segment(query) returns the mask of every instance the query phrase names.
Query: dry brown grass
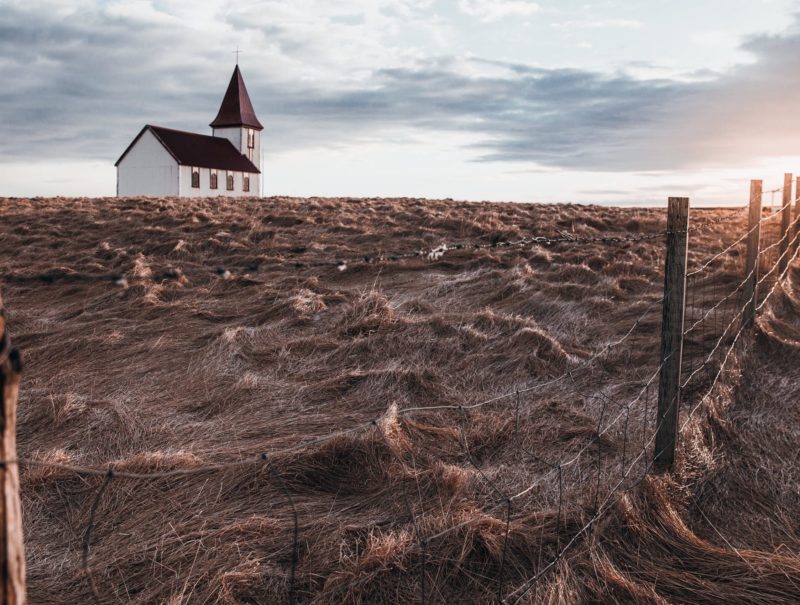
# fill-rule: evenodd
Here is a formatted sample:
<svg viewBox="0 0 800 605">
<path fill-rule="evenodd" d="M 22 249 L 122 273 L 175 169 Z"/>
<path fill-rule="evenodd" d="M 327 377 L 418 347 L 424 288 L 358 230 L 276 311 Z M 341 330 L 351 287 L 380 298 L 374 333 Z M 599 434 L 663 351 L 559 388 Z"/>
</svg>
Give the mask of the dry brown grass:
<svg viewBox="0 0 800 605">
<path fill-rule="evenodd" d="M 455 240 L 495 242 L 532 235 L 657 233 L 665 228 L 664 210 L 428 201 L 272 198 L 263 200 L 87 199 L 0 200 L 0 255 L 11 330 L 26 359 L 19 424 L 20 455 L 66 464 L 103 465 L 112 462 L 117 470 L 152 472 L 252 457 L 295 445 L 300 441 L 379 418 L 376 427 L 242 467 L 155 480 L 113 479 L 100 502 L 91 543 L 91 571 L 104 603 L 281 603 L 289 601 L 294 504 L 298 513 L 299 537 L 294 595 L 299 603 L 418 603 L 424 571 L 429 603 L 485 603 L 495 601 L 506 533 L 504 503 L 493 488 L 511 494 L 542 478 L 542 484 L 514 503 L 503 572 L 506 594 L 537 573 L 594 513 L 599 448 L 601 497 L 653 428 L 653 392 L 631 410 L 626 434 L 621 423 L 597 440 L 598 417 L 618 414 L 657 367 L 659 305 L 624 345 L 611 350 L 569 381 L 523 396 L 517 433 L 513 397 L 461 415 L 455 410 L 398 415 L 403 408 L 475 402 L 562 375 L 620 336 L 662 292 L 663 244 L 657 240 L 609 246 L 598 244 L 448 252 L 441 260 L 349 265 L 346 270 L 294 267 L 297 260 L 333 260 L 383 252 L 408 252 Z M 747 354 L 725 377 L 710 409 L 692 425 L 676 475 L 648 479 L 619 499 L 522 601 L 533 603 L 797 603 L 800 599 L 798 426 L 796 364 L 800 341 L 796 292 L 790 288 L 771 305 Z M 81 548 L 90 507 L 104 478 L 27 466 L 22 474 L 30 595 L 33 603 L 88 603 L 93 599 L 81 566 Z M 695 212 L 692 257 L 693 266 L 745 231 L 742 211 Z M 562 510 L 549 462 L 568 459 L 589 444 L 586 456 L 563 472 Z M 742 261 L 733 255 L 714 267 L 715 282 L 728 285 L 742 275 Z M 421 557 L 420 540 L 471 519 L 470 523 L 430 542 Z M 711 304 L 714 291 L 709 285 L 697 305 Z M 119 278 L 86 280 L 86 274 Z"/>
</svg>

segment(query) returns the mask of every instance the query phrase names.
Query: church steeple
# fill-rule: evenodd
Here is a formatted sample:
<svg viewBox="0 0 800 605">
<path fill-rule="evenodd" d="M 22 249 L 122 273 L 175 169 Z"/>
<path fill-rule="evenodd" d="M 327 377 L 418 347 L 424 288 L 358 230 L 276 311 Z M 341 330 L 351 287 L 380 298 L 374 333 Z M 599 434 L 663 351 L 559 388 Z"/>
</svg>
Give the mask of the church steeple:
<svg viewBox="0 0 800 605">
<path fill-rule="evenodd" d="M 235 68 L 218 113 L 210 125 L 213 129 L 231 127 L 246 127 L 261 131 L 263 127 L 257 118 L 251 102 L 239 68 L 238 63 Z"/>
<path fill-rule="evenodd" d="M 237 63 L 216 118 L 210 124 L 213 136 L 228 138 L 233 145 L 257 167 L 261 169 L 261 143 L 260 138 L 263 127 L 257 118 L 251 102 Z"/>
</svg>

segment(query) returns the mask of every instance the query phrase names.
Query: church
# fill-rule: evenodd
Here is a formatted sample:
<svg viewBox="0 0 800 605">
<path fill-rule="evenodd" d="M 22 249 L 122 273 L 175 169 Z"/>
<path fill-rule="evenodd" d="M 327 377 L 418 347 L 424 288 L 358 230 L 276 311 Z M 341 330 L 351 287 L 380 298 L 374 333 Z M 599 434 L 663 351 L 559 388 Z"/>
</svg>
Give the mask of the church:
<svg viewBox="0 0 800 605">
<path fill-rule="evenodd" d="M 263 127 L 256 116 L 237 63 L 216 118 L 210 124 L 212 131 L 211 136 L 150 125 L 145 125 L 117 161 L 117 196 L 179 196 L 186 197 L 231 196 L 260 196 L 261 152 L 260 137 Z"/>
</svg>

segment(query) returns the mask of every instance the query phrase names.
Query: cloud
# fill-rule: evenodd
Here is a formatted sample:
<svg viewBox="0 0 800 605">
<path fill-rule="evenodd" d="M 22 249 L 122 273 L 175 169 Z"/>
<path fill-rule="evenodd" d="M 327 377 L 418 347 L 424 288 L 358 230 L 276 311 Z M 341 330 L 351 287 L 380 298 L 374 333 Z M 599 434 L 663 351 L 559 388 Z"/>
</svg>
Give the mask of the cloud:
<svg viewBox="0 0 800 605">
<path fill-rule="evenodd" d="M 526 0 L 459 0 L 459 9 L 466 14 L 484 21 L 495 21 L 503 18 L 512 17 L 523 17 L 530 16 L 540 11 L 541 7 L 537 3 Z"/>
<path fill-rule="evenodd" d="M 345 148 L 366 141 L 395 142 L 414 138 L 417 133 L 465 142 L 475 161 L 601 171 L 669 170 L 741 164 L 760 157 L 794 154 L 800 118 L 794 108 L 798 85 L 787 74 L 800 72 L 800 26 L 781 35 L 752 38 L 743 46 L 754 62 L 703 80 L 637 78 L 623 73 L 608 75 L 587 70 L 542 68 L 518 63 L 430 55 L 414 44 L 398 42 L 410 36 L 433 38 L 427 0 L 328 3 L 312 0 L 220 1 L 213 10 L 198 16 L 191 1 L 93 4 L 10 1 L 0 15 L 0 66 L 5 82 L 0 91 L 0 162 L 48 159 L 114 161 L 145 122 L 203 132 L 215 114 L 230 75 L 233 47 L 243 45 L 242 70 L 265 130 L 264 139 L 272 155 L 306 149 Z M 478 17 L 488 19 L 534 9 L 531 2 L 461 2 Z"/>
<path fill-rule="evenodd" d="M 375 73 L 371 89 L 323 95 L 308 91 L 290 102 L 285 109 L 298 119 L 302 116 L 338 116 L 344 120 L 349 113 L 359 116 L 356 128 L 378 129 L 393 126 L 404 126 L 426 131 L 431 130 L 478 133 L 483 141 L 473 146 L 477 159 L 483 161 L 524 161 L 543 165 L 588 168 L 622 169 L 630 163 L 642 163 L 640 156 L 644 148 L 655 147 L 649 131 L 669 108 L 669 101 L 685 93 L 685 85 L 666 81 L 641 82 L 625 76 L 610 77 L 579 70 L 552 70 L 509 64 L 503 76 L 480 77 L 463 75 L 454 61 L 437 65 L 381 70 Z"/>
<path fill-rule="evenodd" d="M 551 27 L 558 29 L 572 30 L 577 29 L 639 29 L 644 26 L 640 21 L 624 19 L 593 19 L 595 20 L 566 21 L 562 22 L 552 23 Z"/>
</svg>

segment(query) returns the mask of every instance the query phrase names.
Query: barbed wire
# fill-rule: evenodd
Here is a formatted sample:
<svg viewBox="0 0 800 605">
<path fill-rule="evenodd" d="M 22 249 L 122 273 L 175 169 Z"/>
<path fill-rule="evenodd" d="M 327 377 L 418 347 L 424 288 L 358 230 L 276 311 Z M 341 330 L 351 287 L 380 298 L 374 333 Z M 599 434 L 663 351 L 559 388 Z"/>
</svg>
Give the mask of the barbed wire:
<svg viewBox="0 0 800 605">
<path fill-rule="evenodd" d="M 710 363 L 714 353 L 718 350 L 728 331 L 733 325 L 737 319 L 741 319 L 741 317 L 749 305 L 753 303 L 757 294 L 757 288 L 754 292 L 734 316 L 734 318 L 726 327 L 722 335 L 707 358 L 705 363 L 701 368 Z M 766 297 L 756 307 L 756 311 L 760 310 L 767 302 L 790 268 L 790 263 L 797 258 L 800 249 L 797 249 L 784 270 L 775 282 Z M 776 262 L 772 269 L 757 281 L 757 285 L 760 285 L 778 266 L 779 261 L 787 255 L 791 248 L 788 248 Z M 743 321 L 734 339 L 734 344 L 747 327 L 746 323 Z M 680 387 L 685 388 L 698 371 L 696 370 Z M 800 231 L 793 237 L 793 243 L 796 243 L 800 237 Z M 714 383 L 719 377 L 719 372 L 714 380 Z"/>
<path fill-rule="evenodd" d="M 662 418 L 649 439 L 646 446 L 641 449 L 638 455 L 625 471 L 622 477 L 610 491 L 601 505 L 592 516 L 574 535 L 562 550 L 542 569 L 538 570 L 536 574 L 502 600 L 501 603 L 512 605 L 518 603 L 537 581 L 560 561 L 572 545 L 606 512 L 611 509 L 611 499 L 620 489 L 638 462 L 646 453 L 656 436 L 665 419 Z M 692 418 L 700 407 L 711 397 L 737 343 L 747 326 L 743 324 L 729 346 L 717 373 L 705 394 L 688 413 L 678 434 L 683 434 Z M 784 270 L 775 282 L 766 297 L 759 305 L 758 310 L 763 307 L 782 282 L 791 265 L 800 253 L 800 249 L 797 249 Z M 747 305 L 753 302 L 755 295 L 754 293 L 742 309 L 742 313 Z M 792 241 L 796 243 L 800 237 L 799 231 Z M 624 491 L 628 491 L 640 483 L 637 482 Z M 654 460 L 666 449 L 653 455 Z M 652 460 L 648 466 L 648 470 L 653 464 Z M 724 337 L 724 334 L 720 338 L 720 343 Z M 508 600 L 515 597 L 513 601 Z"/>
<path fill-rule="evenodd" d="M 457 243 L 443 243 L 433 248 L 421 249 L 409 253 L 389 254 L 384 253 L 355 255 L 346 259 L 336 258 L 325 260 L 294 261 L 282 257 L 280 268 L 308 269 L 313 268 L 334 268 L 341 272 L 345 271 L 352 265 L 361 265 L 395 263 L 413 259 L 427 260 L 433 262 L 440 260 L 448 253 L 455 251 L 476 251 L 492 249 L 512 249 L 529 246 L 551 246 L 561 244 L 628 244 L 658 239 L 666 236 L 670 233 L 665 231 L 651 234 L 644 233 L 616 236 L 598 236 L 578 237 L 566 235 L 558 236 L 534 236 L 512 241 Z M 134 267 L 105 273 L 84 273 L 71 271 L 62 267 L 55 267 L 50 270 L 34 274 L 22 275 L 7 272 L 0 274 L 0 280 L 10 283 L 20 283 L 37 282 L 46 283 L 65 282 L 69 283 L 80 282 L 111 282 L 124 287 L 128 285 L 127 274 L 134 270 Z M 172 268 L 147 276 L 152 281 L 179 280 L 187 276 L 182 268 Z M 229 279 L 234 276 L 230 269 L 219 266 L 212 268 L 202 263 L 193 263 L 195 268 L 200 268 L 207 275 L 215 274 L 224 279 Z M 262 270 L 262 265 L 253 264 L 248 267 L 245 273 L 256 273 Z"/>
<path fill-rule="evenodd" d="M 687 329 L 683 333 L 684 338 L 691 333 L 706 321 L 714 311 L 716 311 L 722 304 L 726 302 L 742 289 L 757 271 L 757 267 L 754 267 L 742 281 L 728 294 L 707 310 L 704 315 L 697 320 Z"/>
<path fill-rule="evenodd" d="M 579 529 L 567 543 L 563 549 L 543 568 L 521 586 L 513 591 L 501 601 L 502 604 L 515 605 L 525 596 L 536 583 L 541 578 L 560 561 L 581 535 L 588 531 L 591 527 L 595 523 L 604 515 L 606 511 L 611 509 L 611 499 L 620 489 L 641 458 L 646 454 L 649 447 L 655 439 L 655 431 L 637 456 L 625 471 L 620 479 L 608 494 L 586 524 Z M 635 487 L 648 475 L 644 472 L 641 479 L 628 488 L 627 492 Z M 647 472 L 652 465 L 652 461 L 648 466 Z M 516 596 L 512 602 L 508 600 Z"/>
<path fill-rule="evenodd" d="M 635 397 L 627 404 L 623 408 L 615 418 L 601 431 L 585 446 L 576 454 L 571 458 L 564 462 L 559 464 L 562 469 L 571 466 L 579 461 L 583 454 L 613 426 L 621 419 L 626 410 L 628 410 L 644 396 L 648 389 L 659 375 L 667 361 L 671 358 L 672 353 L 665 358 Z M 512 499 L 517 499 L 529 493 L 542 482 L 544 478 L 541 478 L 513 496 Z"/>
<path fill-rule="evenodd" d="M 726 296 L 722 297 L 688 328 L 683 332 L 684 338 L 701 326 L 705 322 L 727 302 L 742 290 L 753 277 L 758 274 L 759 262 L 769 251 L 781 245 L 789 236 L 791 232 L 787 231 L 784 235 L 770 245 L 759 249 L 753 268 Z M 732 244 L 713 256 L 697 270 L 687 274 L 687 280 L 693 276 L 698 275 L 705 270 L 715 261 L 733 249 L 736 245 L 741 243 L 771 217 L 766 217 L 759 220 L 757 224 L 750 228 L 746 234 L 738 239 Z M 800 196 L 793 200 L 789 200 L 780 210 L 787 210 L 791 205 L 800 201 Z M 690 378 L 696 376 L 704 365 L 692 372 Z M 766 276 L 757 281 L 756 287 L 764 281 Z M 716 349 L 711 352 L 710 357 L 715 353 Z M 688 381 L 683 386 L 688 385 Z"/>
<path fill-rule="evenodd" d="M 707 260 L 702 266 L 697 269 L 687 273 L 686 277 L 690 278 L 701 273 L 717 260 L 731 251 L 738 245 L 745 241 L 753 232 L 760 228 L 762 224 L 774 218 L 778 213 L 763 217 L 743 235 L 727 247 Z M 779 212 L 788 208 L 794 203 L 800 201 L 800 195 L 796 198 L 789 201 L 779 209 Z"/>
<path fill-rule="evenodd" d="M 690 419 L 697 409 L 701 406 L 710 395 L 724 368 L 725 364 L 738 339 L 748 326 L 743 323 L 730 346 L 728 347 L 726 355 L 723 362 L 714 379 L 711 386 L 706 394 L 689 414 Z M 793 254 L 789 262 L 760 304 L 756 305 L 756 311 L 761 310 L 766 304 L 777 288 L 782 282 L 791 267 L 791 263 L 800 255 L 800 247 Z M 743 313 L 748 306 L 754 302 L 757 292 L 754 292 L 741 308 L 738 312 Z M 758 281 L 759 285 L 778 265 L 777 260 L 775 266 L 763 277 Z M 792 242 L 797 243 L 800 239 L 800 230 L 793 238 Z M 718 345 L 725 338 L 724 332 L 718 341 Z M 781 259 L 791 250 L 789 249 L 781 255 Z M 687 427 L 685 422 L 682 428 Z"/>
<path fill-rule="evenodd" d="M 593 524 L 597 522 L 611 507 L 611 499 L 620 489 L 638 463 L 648 451 L 665 420 L 663 417 L 651 434 L 650 438 L 645 441 L 637 456 L 625 470 L 617 484 L 613 487 L 599 506 L 595 505 L 595 510 L 588 522 L 581 527 L 551 561 L 501 602 L 503 604 L 509 603 L 508 599 L 517 595 L 510 605 L 514 605 L 519 602 L 536 582 L 559 562 L 580 536 L 590 529 Z M 654 455 L 646 467 L 642 477 L 627 488 L 625 492 L 632 490 L 646 477 L 653 465 L 656 457 Z"/>
<path fill-rule="evenodd" d="M 738 313 L 734 313 L 733 317 L 723 331 L 722 335 L 707 357 L 705 362 L 691 373 L 689 377 L 682 383 L 681 387 L 685 388 L 690 382 L 711 360 L 719 348 L 723 339 L 737 320 L 741 321 L 743 314 L 747 308 L 753 301 L 757 293 L 757 289 L 779 266 L 780 261 L 785 257 L 791 249 L 793 243 L 797 241 L 800 232 L 797 233 L 786 250 L 776 261 L 772 268 L 757 280 L 754 289 L 754 293 L 746 303 L 741 308 Z M 702 321 L 716 308 L 723 302 L 741 289 L 746 282 L 750 280 L 757 271 L 758 263 L 755 263 L 753 268 L 743 282 L 742 281 L 733 292 L 721 300 L 715 305 L 709 311 L 700 321 Z M 759 259 L 764 253 L 786 241 L 791 232 L 787 231 L 785 235 L 769 246 L 760 251 L 756 258 Z M 688 331 L 684 332 L 684 336 L 693 329 L 700 322 L 696 322 Z M 763 306 L 763 302 L 757 309 L 758 310 Z"/>
<path fill-rule="evenodd" d="M 582 457 L 594 444 L 599 442 L 602 436 L 610 430 L 634 404 L 640 400 L 658 376 L 663 367 L 671 357 L 671 352 L 663 361 L 636 396 L 620 411 L 618 415 L 601 430 L 598 428 L 597 432 L 579 452 L 564 462 L 556 463 L 546 463 L 552 467 L 549 471 L 535 480 L 523 489 L 499 502 L 483 510 L 482 514 L 484 515 L 498 511 L 505 504 L 509 511 L 511 506 L 516 500 L 528 494 L 547 479 L 557 473 L 559 478 L 559 501 L 558 505 L 559 517 L 562 506 L 561 495 L 562 495 L 561 480 L 563 470 L 577 463 Z M 482 518 L 478 516 L 474 516 L 460 523 L 456 524 L 427 537 L 419 542 L 417 546 L 425 553 L 430 543 L 451 533 L 468 526 Z M 641 458 L 641 454 L 632 462 L 633 467 Z M 599 474 L 598 476 L 598 494 L 599 492 Z M 649 447 L 646 442 L 643 448 Z"/>
<path fill-rule="evenodd" d="M 406 260 L 416 258 L 424 258 L 430 260 L 438 260 L 450 251 L 473 250 L 472 251 L 505 248 L 517 248 L 531 245 L 542 246 L 550 246 L 560 244 L 585 244 L 594 243 L 613 244 L 632 243 L 656 239 L 666 236 L 668 232 L 661 232 L 653 234 L 640 233 L 623 236 L 599 236 L 577 237 L 568 235 L 554 236 L 533 236 L 514 241 L 501 241 L 489 243 L 475 242 L 463 243 L 442 243 L 431 249 L 421 249 L 413 252 L 389 255 L 381 254 L 353 256 L 348 259 L 339 259 L 332 261 L 306 261 L 299 263 L 294 263 L 305 267 L 314 266 L 335 266 L 341 270 L 350 264 L 395 261 Z"/>
<path fill-rule="evenodd" d="M 561 559 L 566 551 L 599 517 L 604 506 L 601 506 L 599 511 L 576 533 L 566 546 L 545 568 L 538 571 L 536 575 L 500 602 L 508 603 L 510 598 L 519 595 L 511 603 L 517 603 L 530 589 L 532 585 Z M 706 393 L 689 413 L 682 426 L 681 433 L 685 430 L 688 423 L 696 412 L 710 397 L 738 341 L 747 326 L 744 322 L 729 346 L 718 371 Z M 791 259 L 762 302 L 758 305 L 757 310 L 763 308 L 785 276 L 791 266 L 791 262 L 796 259 L 800 250 L 796 250 Z M 638 461 L 645 453 L 647 448 L 643 448 L 625 472 L 619 482 L 609 493 L 604 502 L 605 505 L 617 491 Z M 757 282 L 758 286 L 775 271 L 781 261 L 795 245 L 800 236 L 799 232 L 784 252 L 775 262 L 772 268 Z M 735 323 L 735 318 L 725 329 L 714 347 L 714 351 L 720 346 L 731 326 Z M 769 249 L 781 244 L 789 236 L 788 231 L 783 237 L 770 246 L 759 252 L 759 258 Z M 744 304 L 737 317 L 753 302 L 756 295 L 756 288 L 754 293 Z M 658 426 L 647 443 L 652 442 L 658 432 Z M 713 350 L 702 367 L 708 364 L 713 356 Z M 745 279 L 742 284 L 746 283 L 753 275 L 754 269 Z M 720 303 L 716 303 L 713 308 L 718 307 Z M 740 284 L 733 293 L 739 290 Z M 726 250 L 731 251 L 733 245 Z M 689 380 L 681 386 L 685 387 Z M 716 254 L 715 259 L 721 256 Z M 727 295 L 724 300 L 732 295 Z"/>
</svg>

